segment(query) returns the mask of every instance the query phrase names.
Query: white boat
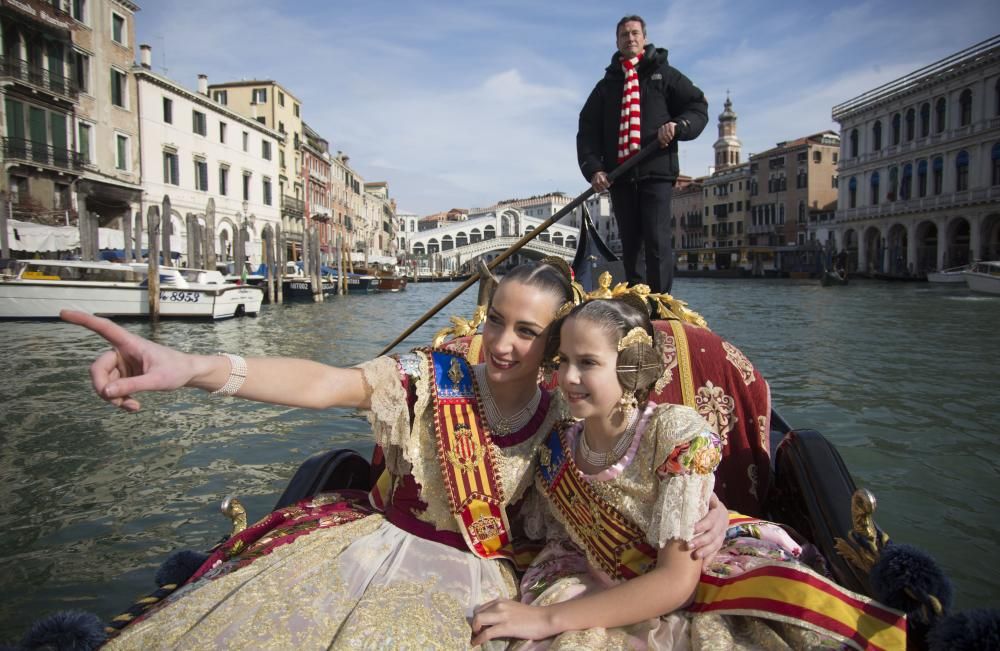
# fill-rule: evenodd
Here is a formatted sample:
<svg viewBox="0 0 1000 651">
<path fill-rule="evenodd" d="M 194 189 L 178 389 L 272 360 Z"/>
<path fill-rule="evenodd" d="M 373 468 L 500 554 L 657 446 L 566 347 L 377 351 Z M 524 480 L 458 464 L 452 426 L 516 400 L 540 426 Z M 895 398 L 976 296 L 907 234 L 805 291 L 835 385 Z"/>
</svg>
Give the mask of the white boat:
<svg viewBox="0 0 1000 651">
<path fill-rule="evenodd" d="M 978 292 L 1000 295 L 1000 261 L 981 261 L 973 264 L 970 269 L 963 272 L 963 276 L 970 290 Z"/>
<path fill-rule="evenodd" d="M 57 318 L 61 309 L 76 309 L 103 316 L 147 316 L 149 312 L 148 287 L 148 267 L 144 264 L 125 264 L 97 261 L 45 260 L 19 260 L 16 275 L 0 277 L 0 318 Z M 263 299 L 263 289 L 225 282 L 224 276 L 218 271 L 165 267 L 159 269 L 160 287 L 160 316 L 220 319 L 243 315 L 255 315 L 259 313 Z"/>
<path fill-rule="evenodd" d="M 961 284 L 966 282 L 963 272 L 971 268 L 972 265 L 965 265 L 944 269 L 939 271 L 927 272 L 927 281 L 934 283 L 957 284 Z"/>
</svg>

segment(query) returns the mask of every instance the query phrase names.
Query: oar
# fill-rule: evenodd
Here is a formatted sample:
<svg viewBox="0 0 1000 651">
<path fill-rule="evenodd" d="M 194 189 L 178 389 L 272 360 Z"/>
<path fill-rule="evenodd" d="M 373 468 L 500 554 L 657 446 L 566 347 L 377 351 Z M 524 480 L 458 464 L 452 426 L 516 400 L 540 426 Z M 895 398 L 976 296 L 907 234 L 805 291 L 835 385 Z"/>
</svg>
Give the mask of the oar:
<svg viewBox="0 0 1000 651">
<path fill-rule="evenodd" d="M 590 187 L 572 201 L 533 230 L 525 235 L 487 265 L 488 269 L 492 270 L 552 225 L 568 214 L 581 204 L 596 191 Z M 477 271 L 415 322 L 406 330 L 380 352 L 382 356 L 403 341 L 411 334 L 472 285 L 479 280 L 480 276 Z M 608 174 L 608 181 L 612 183 L 660 148 L 658 141 L 654 138 L 637 153 Z"/>
</svg>

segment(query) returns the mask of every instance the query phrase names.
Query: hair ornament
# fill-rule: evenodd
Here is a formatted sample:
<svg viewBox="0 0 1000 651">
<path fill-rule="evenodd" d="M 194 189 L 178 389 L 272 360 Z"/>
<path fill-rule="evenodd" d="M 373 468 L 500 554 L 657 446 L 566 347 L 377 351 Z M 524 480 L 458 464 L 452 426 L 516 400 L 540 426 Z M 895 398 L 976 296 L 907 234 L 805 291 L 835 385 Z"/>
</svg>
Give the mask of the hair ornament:
<svg viewBox="0 0 1000 651">
<path fill-rule="evenodd" d="M 633 328 L 620 339 L 617 345 L 617 351 L 620 352 L 631 346 L 638 344 L 643 344 L 653 347 L 653 339 L 644 328 L 638 326 Z"/>
</svg>

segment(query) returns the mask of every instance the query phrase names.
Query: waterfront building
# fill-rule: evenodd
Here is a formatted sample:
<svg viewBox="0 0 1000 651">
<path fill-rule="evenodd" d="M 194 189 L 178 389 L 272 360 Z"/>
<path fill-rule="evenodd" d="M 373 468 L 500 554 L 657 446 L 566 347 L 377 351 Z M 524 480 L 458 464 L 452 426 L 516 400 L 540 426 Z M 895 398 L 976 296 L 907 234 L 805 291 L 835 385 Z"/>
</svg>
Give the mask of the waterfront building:
<svg viewBox="0 0 1000 651">
<path fill-rule="evenodd" d="M 447 211 L 444 211 L 425 216 L 419 219 L 418 224 L 418 230 L 421 231 L 435 229 L 445 225 L 450 222 L 464 221 L 468 219 L 469 214 L 467 210 L 457 208 L 453 208 Z"/>
<path fill-rule="evenodd" d="M 693 179 L 683 187 L 674 189 L 671 202 L 672 241 L 677 263 L 677 268 L 681 270 L 696 270 L 702 268 L 699 262 L 699 251 L 705 247 L 705 237 L 703 209 L 704 205 L 703 187 L 704 177 Z"/>
<path fill-rule="evenodd" d="M 257 122 L 284 136 L 280 144 L 272 154 L 276 156 L 278 168 L 276 191 L 280 206 L 282 226 L 288 246 L 289 260 L 300 260 L 304 229 L 309 226 L 305 218 L 304 187 L 302 162 L 303 126 L 301 101 L 285 87 L 273 80 L 258 80 L 252 79 L 211 84 L 207 87 L 213 101 Z"/>
<path fill-rule="evenodd" d="M 331 159 L 328 142 L 307 124 L 303 121 L 301 150 L 302 160 L 302 176 L 304 187 L 304 197 L 303 212 L 304 224 L 313 224 L 317 226 L 321 255 L 326 264 L 336 264 L 338 246 L 343 240 L 343 224 L 337 224 L 333 216 Z"/>
<path fill-rule="evenodd" d="M 838 251 L 847 250 L 850 269 L 899 275 L 923 275 L 926 271 L 964 264 L 974 259 L 1000 259 L 1000 36 L 996 36 L 834 106 L 831 114 L 841 127 L 840 183 L 835 221 L 821 232 L 820 239 L 829 239 Z"/>
<path fill-rule="evenodd" d="M 815 241 L 820 215 L 830 215 L 836 205 L 838 180 L 837 165 L 840 152 L 840 136 L 832 131 L 826 131 L 780 143 L 773 148 L 749 157 L 750 204 L 749 223 L 746 227 L 749 264 L 755 272 L 762 273 L 767 271 L 815 273 L 821 270 L 824 262 L 818 250 L 821 245 Z"/>
<path fill-rule="evenodd" d="M 2 42 L 2 64 L 0 68 L 0 125 L 3 137 L 0 152 L 4 172 L 0 181 L 3 209 L 10 208 L 13 219 L 49 224 L 66 224 L 75 208 L 72 196 L 84 171 L 84 159 L 75 151 L 74 140 L 76 106 L 80 93 L 74 72 L 81 58 L 76 56 L 73 44 L 73 33 L 84 28 L 84 23 L 53 3 L 0 0 L 0 38 Z M 131 39 L 131 20 L 126 27 L 121 27 L 124 39 Z M 123 8 L 121 14 L 130 15 Z M 85 14 L 77 13 L 81 20 Z"/>
<path fill-rule="evenodd" d="M 417 214 L 406 211 L 397 211 L 396 215 L 397 221 L 397 252 L 404 253 L 409 251 L 409 243 L 410 239 L 418 230 L 418 226 L 419 218 Z"/>
<path fill-rule="evenodd" d="M 250 236 L 246 251 L 251 263 L 255 265 L 263 261 L 261 233 L 266 226 L 282 223 L 277 184 L 280 172 L 276 155 L 286 136 L 212 99 L 205 75 L 199 75 L 197 91 L 192 91 L 151 69 L 151 47 L 141 45 L 141 64 L 132 68 L 136 79 L 142 183 L 146 203 L 159 205 L 166 194 L 170 196 L 172 212 L 169 218 L 174 236 L 172 249 L 186 252 L 186 215 L 191 212 L 204 225 L 204 215 L 209 197 L 215 202 L 215 249 L 222 261 L 231 259 L 235 234 L 244 227 Z"/>
<path fill-rule="evenodd" d="M 727 163 L 702 180 L 702 245 L 698 252 L 698 264 L 700 269 L 722 270 L 748 267 L 751 259 L 747 234 L 750 210 L 751 164 L 746 163 Z M 739 150 L 722 152 L 729 159 L 738 158 Z"/>
<path fill-rule="evenodd" d="M 386 263 L 395 262 L 397 253 L 396 242 L 396 222 L 395 215 L 396 211 L 395 200 L 390 197 L 388 183 L 384 181 L 364 183 L 363 203 L 365 216 L 364 223 L 365 228 L 364 247 L 358 251 L 364 254 L 369 262 L 373 261 Z"/>
<path fill-rule="evenodd" d="M 83 165 L 81 177 L 75 182 L 78 205 L 97 217 L 99 225 L 121 228 L 121 218 L 127 218 L 141 209 L 142 191 L 140 180 L 140 151 L 136 81 L 132 71 L 135 59 L 135 16 L 138 6 L 128 0 L 77 0 L 67 4 L 77 26 L 73 31 L 73 50 L 71 59 L 74 83 L 79 90 L 75 124 L 76 148 Z"/>
</svg>

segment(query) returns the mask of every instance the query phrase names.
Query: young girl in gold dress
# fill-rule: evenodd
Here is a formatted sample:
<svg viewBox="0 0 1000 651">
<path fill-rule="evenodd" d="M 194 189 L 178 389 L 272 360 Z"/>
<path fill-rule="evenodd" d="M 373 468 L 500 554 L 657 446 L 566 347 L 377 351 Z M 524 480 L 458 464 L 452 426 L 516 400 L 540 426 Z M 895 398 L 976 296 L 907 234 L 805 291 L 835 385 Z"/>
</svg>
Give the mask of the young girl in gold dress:
<svg viewBox="0 0 1000 651">
<path fill-rule="evenodd" d="M 684 542 L 691 539 L 695 523 L 706 513 L 722 448 L 718 435 L 696 411 L 686 406 L 645 403 L 663 370 L 663 355 L 644 307 L 629 301 L 597 300 L 575 307 L 563 321 L 559 333 L 559 388 L 576 422 L 567 421 L 546 437 L 540 448 L 536 485 L 542 500 L 529 519 L 529 529 L 544 531 L 550 542 L 523 576 L 520 602 L 501 599 L 482 605 L 473 620 L 474 644 L 507 637 L 528 639 L 514 648 L 602 649 L 897 648 L 905 645 L 905 624 L 900 614 L 843 589 L 796 561 L 801 548 L 777 525 L 732 514 L 728 543 L 705 567 L 684 551 Z"/>
</svg>

